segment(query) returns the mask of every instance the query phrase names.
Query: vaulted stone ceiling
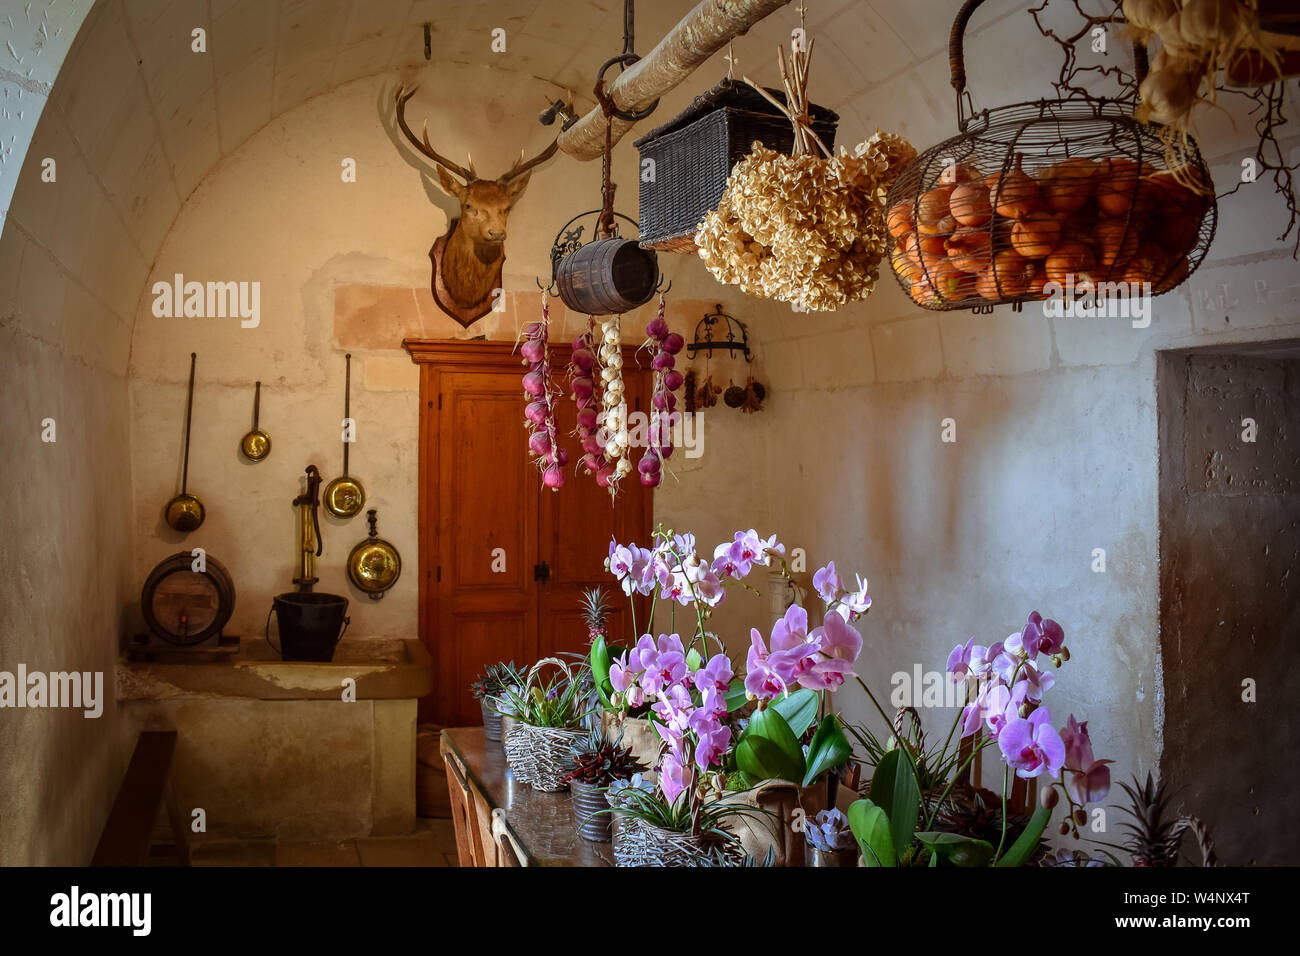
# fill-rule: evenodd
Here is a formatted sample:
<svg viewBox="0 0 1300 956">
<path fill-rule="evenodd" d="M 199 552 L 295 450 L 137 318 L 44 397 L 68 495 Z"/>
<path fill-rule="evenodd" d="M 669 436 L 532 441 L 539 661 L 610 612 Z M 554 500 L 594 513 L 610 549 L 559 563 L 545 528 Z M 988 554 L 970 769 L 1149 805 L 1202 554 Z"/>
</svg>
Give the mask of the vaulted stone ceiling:
<svg viewBox="0 0 1300 956">
<path fill-rule="evenodd" d="M 136 236 L 146 259 L 155 252 L 180 205 L 211 168 L 275 116 L 350 80 L 425 64 L 423 23 L 430 23 L 432 59 L 532 75 L 571 92 L 583 109 L 591 106 L 590 87 L 598 64 L 621 48 L 623 7 L 617 0 L 99 0 L 91 11 L 56 82 L 52 102 Z M 818 101 L 844 112 L 866 93 L 917 61 L 942 52 L 954 2 L 942 0 L 813 0 L 808 7 L 808 25 L 814 36 Z M 770 17 L 736 43 L 742 69 L 773 79 L 769 61 L 776 45 L 786 40 L 797 15 L 793 5 Z M 692 0 L 660 0 L 638 4 L 636 47 L 643 54 L 694 4 Z M 194 55 L 189 48 L 194 27 L 207 27 L 209 56 Z M 1009 0 L 989 0 L 989 21 L 1017 5 Z M 492 29 L 505 29 L 507 53 L 491 52 Z M 701 71 L 712 80 L 726 70 L 720 56 Z M 539 87 L 539 110 L 552 89 Z"/>
</svg>

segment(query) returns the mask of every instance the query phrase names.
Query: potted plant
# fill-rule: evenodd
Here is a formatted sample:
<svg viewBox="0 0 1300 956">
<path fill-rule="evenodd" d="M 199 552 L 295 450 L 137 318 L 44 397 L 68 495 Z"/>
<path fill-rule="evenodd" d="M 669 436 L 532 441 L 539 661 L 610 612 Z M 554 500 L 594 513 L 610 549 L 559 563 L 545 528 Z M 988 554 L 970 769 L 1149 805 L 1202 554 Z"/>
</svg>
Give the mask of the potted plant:
<svg viewBox="0 0 1300 956">
<path fill-rule="evenodd" d="M 866 866 L 1021 866 L 1047 855 L 1041 837 L 1063 796 L 1067 807 L 1058 832 L 1076 836 L 1087 820 L 1086 804 L 1103 800 L 1110 787 L 1109 760 L 1096 760 L 1086 725 L 1072 716 L 1058 732 L 1042 699 L 1056 681 L 1042 659 L 1057 668 L 1070 659 L 1061 625 L 1034 612 L 1022 630 L 991 646 L 976 645 L 973 639 L 953 649 L 946 666 L 951 678 L 972 683 L 976 695 L 957 715 L 942 748 L 927 749 L 914 710 L 911 728 L 904 733 L 899 720 L 895 735 L 883 747 L 871 733 L 853 729 L 875 767 L 867 796 L 849 807 L 848 818 Z M 1004 763 L 1001 797 L 964 783 L 965 772 L 980 751 L 995 744 Z M 1030 818 L 1019 820 L 1007 805 L 1012 773 L 1021 778 L 1050 781 Z M 885 722 L 890 722 L 868 686 L 858 681 Z"/>
<path fill-rule="evenodd" d="M 502 730 L 502 715 L 496 702 L 506 689 L 522 685 L 523 677 L 512 660 L 508 663 L 498 663 L 490 665 L 476 679 L 471 686 L 472 694 L 480 703 L 486 740 L 499 742 L 503 739 Z"/>
<path fill-rule="evenodd" d="M 847 818 L 841 810 L 833 809 L 820 811 L 813 819 L 805 821 L 805 865 L 809 867 L 857 867 L 859 851 Z"/>
<path fill-rule="evenodd" d="M 755 706 L 736 742 L 733 771 L 728 776 L 728 788 L 739 792 L 731 798 L 769 812 L 740 824 L 742 841 L 750 855 L 759 855 L 767 848 L 774 849 L 778 867 L 803 865 L 805 834 L 796 823 L 833 807 L 836 782 L 853 750 L 831 705 L 834 693 L 854 674 L 852 668 L 862 649 L 862 637 L 852 624 L 868 612 L 871 605 L 866 583 L 859 576 L 855 590 L 846 589 L 832 562 L 813 575 L 813 585 L 823 604 L 822 625 L 810 628 L 809 613 L 796 602 L 774 623 L 768 642 L 756 628 L 752 630 L 743 690 Z"/>
<path fill-rule="evenodd" d="M 612 740 L 600 729 L 593 729 L 587 736 L 574 742 L 571 751 L 572 770 L 564 777 L 570 788 L 575 825 L 580 837 L 596 842 L 609 842 L 611 838 L 611 826 L 610 805 L 606 797 L 607 789 L 616 782 L 630 779 L 646 770 L 647 766 L 637 760 L 628 747 L 623 746 L 621 736 Z"/>
<path fill-rule="evenodd" d="M 609 647 L 602 636 L 593 641 L 590 662 L 599 698 L 606 709 L 624 717 L 643 712 L 661 741 L 657 754 L 658 787 L 649 794 L 632 796 L 632 807 L 615 807 L 615 813 L 632 818 L 627 829 L 648 848 L 644 856 L 654 859 L 659 849 L 674 859 L 709 852 L 719 841 L 759 859 L 779 837 L 778 858 L 787 857 L 785 834 L 797 800 L 786 799 L 775 808 L 747 793 L 780 776 L 767 790 L 795 793 L 801 785 L 819 786 L 825 795 L 824 775 L 847 760 L 850 750 L 837 721 L 813 691 L 795 696 L 802 683 L 824 690 L 842 683 L 856 655 L 844 633 L 849 611 L 809 637 L 806 626 L 783 635 L 794 643 L 776 648 L 770 663 L 766 649 L 758 662 L 765 695 L 755 693 L 749 677 L 737 680 L 732 663 L 706 625 L 712 611 L 755 568 L 779 564 L 786 574 L 783 545 L 745 530 L 715 548 L 711 560 L 699 555 L 693 534 L 677 534 L 659 527 L 649 548 L 611 543 L 608 567 L 630 599 L 640 594 L 650 598 L 650 621 L 633 648 Z M 672 624 L 679 606 L 692 612 L 692 634 L 654 633 L 654 617 L 665 603 Z M 779 836 L 741 847 L 739 834 L 750 820 L 778 818 L 766 828 Z M 810 764 L 798 738 L 814 726 Z M 797 714 L 798 734 L 778 711 L 781 707 Z M 744 720 L 750 699 L 757 700 L 757 710 Z M 720 647 L 710 657 L 710 639 Z"/>
<path fill-rule="evenodd" d="M 565 790 L 571 746 L 584 732 L 584 722 L 590 713 L 586 705 L 585 664 L 576 671 L 559 658 L 550 657 L 540 660 L 530 668 L 520 687 L 508 687 L 500 695 L 501 709 L 511 715 L 512 721 L 505 735 L 505 750 L 507 762 L 516 778 L 541 791 L 552 792 Z M 559 673 L 544 681 L 539 676 L 546 665 L 557 667 Z"/>
</svg>

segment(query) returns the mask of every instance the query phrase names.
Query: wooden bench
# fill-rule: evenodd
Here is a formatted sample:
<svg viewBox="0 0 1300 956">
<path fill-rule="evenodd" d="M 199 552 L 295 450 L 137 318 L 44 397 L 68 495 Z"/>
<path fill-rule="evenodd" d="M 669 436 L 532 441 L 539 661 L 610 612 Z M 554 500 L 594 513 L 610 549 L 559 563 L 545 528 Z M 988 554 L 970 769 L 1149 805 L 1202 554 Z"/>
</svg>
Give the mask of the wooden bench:
<svg viewBox="0 0 1300 956">
<path fill-rule="evenodd" d="M 170 768 L 177 737 L 176 731 L 147 731 L 140 734 L 127 770 L 91 862 L 92 867 L 130 867 L 148 865 L 153 841 L 153 830 L 160 806 L 166 800 L 170 826 L 181 865 L 190 865 L 187 831 L 170 779 Z"/>
</svg>

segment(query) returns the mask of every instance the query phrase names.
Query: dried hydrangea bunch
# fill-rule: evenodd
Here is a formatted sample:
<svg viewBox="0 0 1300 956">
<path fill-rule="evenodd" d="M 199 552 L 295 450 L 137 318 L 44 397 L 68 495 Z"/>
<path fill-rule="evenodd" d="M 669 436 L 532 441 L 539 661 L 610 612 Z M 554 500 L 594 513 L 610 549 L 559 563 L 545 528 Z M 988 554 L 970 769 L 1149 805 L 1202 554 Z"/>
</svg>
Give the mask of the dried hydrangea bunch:
<svg viewBox="0 0 1300 956">
<path fill-rule="evenodd" d="M 842 148 L 839 157 L 787 156 L 754 142 L 751 153 L 734 167 L 717 209 L 704 217 L 695 236 L 700 256 L 717 280 L 739 286 L 744 292 L 791 303 L 806 311 L 831 311 L 848 302 L 867 298 L 874 289 L 881 260 L 889 245 L 884 219 L 884 200 L 889 187 L 903 167 L 917 155 L 915 149 L 902 137 L 879 131 L 849 153 Z"/>
</svg>

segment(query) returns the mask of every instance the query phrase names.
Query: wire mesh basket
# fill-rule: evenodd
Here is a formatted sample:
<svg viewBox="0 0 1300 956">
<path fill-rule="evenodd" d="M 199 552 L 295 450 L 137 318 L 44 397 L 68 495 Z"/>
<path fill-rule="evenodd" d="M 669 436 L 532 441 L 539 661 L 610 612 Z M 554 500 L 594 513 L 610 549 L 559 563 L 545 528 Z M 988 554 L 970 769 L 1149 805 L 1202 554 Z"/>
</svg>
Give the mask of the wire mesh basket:
<svg viewBox="0 0 1300 956">
<path fill-rule="evenodd" d="M 965 71 L 962 46 L 965 23 L 983 0 L 967 0 L 954 23 L 950 43 L 951 82 L 958 94 L 960 133 L 923 152 L 900 175 L 887 196 L 887 223 L 892 240 L 890 263 L 895 276 L 914 301 L 927 309 L 991 311 L 994 305 L 1060 297 L 1158 295 L 1175 288 L 1195 270 L 1208 251 L 1218 218 L 1209 171 L 1194 140 L 1162 135 L 1162 127 L 1133 119 L 1130 101 L 1084 95 L 1016 104 L 965 115 Z"/>
</svg>

